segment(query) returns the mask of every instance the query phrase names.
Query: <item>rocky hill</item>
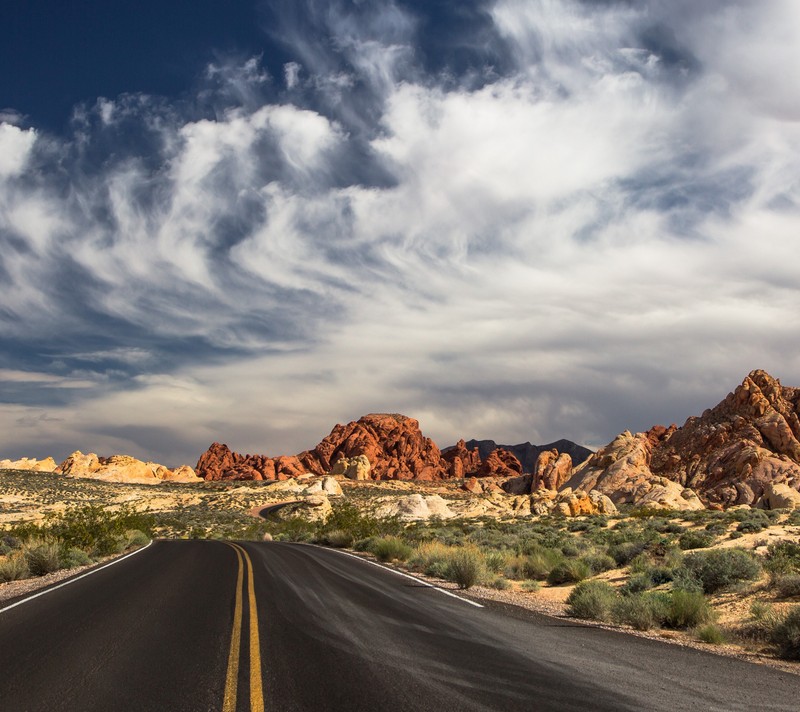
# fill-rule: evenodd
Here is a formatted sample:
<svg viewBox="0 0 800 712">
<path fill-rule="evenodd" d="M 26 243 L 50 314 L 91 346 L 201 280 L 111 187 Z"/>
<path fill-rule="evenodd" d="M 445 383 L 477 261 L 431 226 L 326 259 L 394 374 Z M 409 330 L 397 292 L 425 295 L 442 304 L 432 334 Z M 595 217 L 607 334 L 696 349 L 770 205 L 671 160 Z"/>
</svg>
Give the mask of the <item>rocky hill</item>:
<svg viewBox="0 0 800 712">
<path fill-rule="evenodd" d="M 470 450 L 477 448 L 480 458 L 485 460 L 491 452 L 499 449 L 513 454 L 521 464 L 523 473 L 533 473 L 537 460 L 542 452 L 554 450 L 561 454 L 569 454 L 573 463 L 582 463 L 594 453 L 590 450 L 567 439 L 563 439 L 544 445 L 534 445 L 529 442 L 515 445 L 498 445 L 494 440 L 477 440 L 473 439 L 465 442 L 465 447 Z M 448 448 L 443 453 L 447 453 Z"/>
<path fill-rule="evenodd" d="M 738 387 L 716 406 L 697 417 L 690 417 L 683 426 L 657 426 L 645 433 L 623 433 L 574 470 L 566 486 L 585 491 L 595 489 L 608 495 L 615 503 L 632 502 L 643 504 L 670 502 L 676 506 L 696 498 L 711 506 L 724 507 L 739 504 L 774 506 L 800 498 L 800 388 L 783 387 L 778 380 L 760 369 L 750 373 Z"/>
<path fill-rule="evenodd" d="M 511 477 L 519 475 L 525 470 L 523 464 L 511 450 L 494 445 L 481 456 L 479 447 L 468 447 L 463 440 L 443 453 L 433 441 L 422 433 L 417 420 L 398 414 L 371 414 L 344 425 L 336 425 L 328 436 L 313 449 L 291 456 L 271 457 L 264 455 L 244 455 L 231 451 L 225 444 L 215 443 L 200 457 L 196 467 L 197 474 L 205 479 L 280 480 L 306 473 L 319 475 L 334 472 L 359 479 L 432 481 L 473 476 L 482 477 Z M 582 460 L 589 451 L 566 440 L 547 446 L 532 446 L 528 443 L 517 447 L 527 459 L 534 450 L 538 454 L 528 471 L 533 471 L 538 456 L 562 445 L 567 453 L 576 451 Z"/>
</svg>

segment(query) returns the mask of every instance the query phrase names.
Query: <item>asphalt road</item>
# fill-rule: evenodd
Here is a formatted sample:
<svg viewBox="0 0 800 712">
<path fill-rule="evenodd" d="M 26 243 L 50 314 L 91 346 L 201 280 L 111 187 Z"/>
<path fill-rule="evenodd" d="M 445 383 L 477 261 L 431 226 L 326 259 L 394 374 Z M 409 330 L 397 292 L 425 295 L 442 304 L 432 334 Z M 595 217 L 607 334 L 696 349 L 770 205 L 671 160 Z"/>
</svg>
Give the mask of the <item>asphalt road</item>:
<svg viewBox="0 0 800 712">
<path fill-rule="evenodd" d="M 476 607 L 417 582 L 339 552 L 290 543 L 159 542 L 118 564 L 0 614 L 0 712 L 109 712 L 298 711 L 315 710 L 358 711 L 609 710 L 797 711 L 800 707 L 800 676 L 676 646 L 546 618 L 510 606 Z"/>
</svg>

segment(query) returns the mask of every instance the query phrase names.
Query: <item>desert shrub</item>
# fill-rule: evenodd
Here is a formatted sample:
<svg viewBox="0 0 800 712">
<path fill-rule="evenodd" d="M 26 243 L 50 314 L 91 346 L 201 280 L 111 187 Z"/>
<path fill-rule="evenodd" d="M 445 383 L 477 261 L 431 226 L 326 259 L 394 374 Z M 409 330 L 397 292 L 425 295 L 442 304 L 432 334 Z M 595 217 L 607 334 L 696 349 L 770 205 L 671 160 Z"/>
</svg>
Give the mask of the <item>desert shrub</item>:
<svg viewBox="0 0 800 712">
<path fill-rule="evenodd" d="M 707 643 L 717 645 L 725 643 L 727 639 L 725 633 L 720 629 L 718 625 L 714 623 L 707 623 L 698 627 L 695 632 L 699 641 Z"/>
<path fill-rule="evenodd" d="M 497 576 L 489 582 L 489 587 L 499 590 L 507 590 L 511 587 L 511 583 L 503 576 Z"/>
<path fill-rule="evenodd" d="M 646 552 L 642 552 L 632 559 L 629 564 L 629 569 L 631 573 L 648 573 L 653 568 L 654 562 L 653 558 Z"/>
<path fill-rule="evenodd" d="M 505 569 L 508 556 L 505 552 L 497 551 L 484 552 L 484 561 L 489 572 L 497 574 L 501 572 Z"/>
<path fill-rule="evenodd" d="M 556 549 L 540 547 L 525 557 L 522 567 L 522 572 L 525 578 L 543 580 L 547 578 L 553 569 L 564 562 L 565 560 L 561 551 Z"/>
<path fill-rule="evenodd" d="M 641 593 L 654 587 L 654 583 L 649 573 L 639 573 L 631 576 L 619 589 L 621 594 L 625 595 Z"/>
<path fill-rule="evenodd" d="M 615 568 L 616 564 L 615 560 L 606 554 L 598 553 L 584 555 L 581 559 L 589 568 L 592 574 L 598 574 Z"/>
<path fill-rule="evenodd" d="M 800 596 L 800 574 L 784 574 L 778 576 L 773 579 L 772 583 L 775 589 L 777 595 L 781 598 L 788 598 Z"/>
<path fill-rule="evenodd" d="M 678 540 L 679 545 L 682 550 L 689 550 L 709 547 L 715 542 L 715 536 L 709 532 L 705 531 L 690 530 L 682 533 Z"/>
<path fill-rule="evenodd" d="M 99 505 L 85 505 L 65 510 L 60 516 L 47 519 L 42 531 L 48 538 L 57 540 L 66 546 L 80 548 L 99 556 L 116 553 L 124 547 L 124 538 L 126 530 L 138 530 L 151 534 L 155 519 L 151 516 L 139 513 L 125 505 L 115 512 L 109 511 Z"/>
<path fill-rule="evenodd" d="M 538 581 L 532 580 L 526 580 L 522 582 L 520 587 L 522 591 L 529 592 L 535 592 L 540 591 L 541 585 Z"/>
<path fill-rule="evenodd" d="M 629 625 L 638 630 L 649 630 L 660 625 L 667 615 L 666 605 L 660 597 L 639 593 L 635 593 L 615 599 L 611 607 L 611 617 L 615 622 Z"/>
<path fill-rule="evenodd" d="M 339 548 L 344 548 L 352 546 L 354 542 L 354 537 L 351 532 L 341 529 L 334 529 L 327 532 L 323 535 L 323 542 L 329 546 Z"/>
<path fill-rule="evenodd" d="M 721 522 L 711 522 L 705 525 L 705 530 L 711 534 L 717 536 L 724 534 L 728 528 L 728 524 Z"/>
<path fill-rule="evenodd" d="M 771 632 L 771 641 L 777 646 L 780 657 L 791 660 L 800 660 L 800 607 L 795 607 L 791 611 L 776 622 Z"/>
<path fill-rule="evenodd" d="M 41 576 L 61 569 L 61 555 L 60 546 L 54 542 L 39 541 L 33 540 L 26 545 L 23 549 L 24 555 L 30 572 L 35 576 Z"/>
<path fill-rule="evenodd" d="M 734 511 L 734 519 L 739 522 L 736 531 L 743 533 L 758 533 L 770 526 L 771 520 L 768 514 L 763 510 L 750 510 L 744 509 Z"/>
<path fill-rule="evenodd" d="M 597 620 L 609 620 L 611 608 L 617 597 L 613 587 L 605 581 L 581 581 L 572 591 L 567 599 L 569 615 L 579 618 Z"/>
<path fill-rule="evenodd" d="M 800 525 L 800 509 L 794 509 L 789 515 L 785 523 L 793 526 Z"/>
<path fill-rule="evenodd" d="M 410 562 L 411 566 L 422 571 L 428 575 L 434 576 L 443 577 L 443 573 L 451 551 L 451 547 L 438 541 L 427 541 L 417 544 L 410 558 Z"/>
<path fill-rule="evenodd" d="M 381 561 L 387 562 L 394 561 L 405 561 L 411 557 L 413 553 L 412 547 L 397 537 L 393 536 L 386 536 L 373 539 L 370 545 L 369 551 L 375 555 Z"/>
<path fill-rule="evenodd" d="M 22 544 L 21 540 L 15 536 L 10 534 L 6 534 L 0 538 L 0 542 L 6 547 L 10 550 L 13 550 L 21 548 Z"/>
<path fill-rule="evenodd" d="M 548 584 L 557 585 L 579 582 L 587 578 L 591 575 L 591 571 L 588 565 L 582 560 L 568 559 L 556 565 L 549 573 L 547 577 Z"/>
<path fill-rule="evenodd" d="M 696 579 L 705 593 L 712 593 L 735 583 L 752 580 L 758 577 L 761 571 L 760 563 L 749 553 L 741 549 L 730 548 L 691 553 L 685 557 L 683 566 L 690 578 Z"/>
<path fill-rule="evenodd" d="M 61 563 L 64 568 L 72 568 L 89 564 L 92 562 L 91 557 L 84 551 L 76 547 L 70 547 L 61 551 Z"/>
<path fill-rule="evenodd" d="M 17 552 L 9 556 L 0 559 L 0 582 L 6 582 L 18 580 L 30 577 L 31 573 L 29 570 L 26 558 L 23 554 Z"/>
<path fill-rule="evenodd" d="M 642 541 L 627 541 L 611 546 L 608 551 L 609 555 L 614 559 L 618 566 L 624 566 L 628 564 L 645 549 L 646 543 Z"/>
<path fill-rule="evenodd" d="M 319 528 L 318 536 L 323 537 L 327 532 L 339 529 L 350 533 L 354 540 L 377 536 L 381 536 L 397 534 L 402 530 L 402 525 L 397 518 L 382 519 L 361 511 L 358 506 L 351 502 L 345 500 L 338 503 L 325 523 Z"/>
<path fill-rule="evenodd" d="M 690 628 L 713 621 L 714 613 L 708 601 L 702 593 L 695 591 L 690 591 L 678 589 L 673 591 L 669 597 L 666 610 L 665 623 L 671 628 Z"/>
<path fill-rule="evenodd" d="M 125 548 L 138 547 L 146 546 L 150 541 L 150 537 L 145 533 L 140 530 L 132 529 L 125 532 Z"/>
<path fill-rule="evenodd" d="M 800 543 L 789 541 L 780 541 L 769 545 L 765 560 L 765 569 L 773 576 L 784 574 L 796 573 L 800 573 Z"/>
<path fill-rule="evenodd" d="M 581 549 L 576 541 L 565 541 L 560 547 L 561 552 L 565 557 L 572 558 L 579 556 Z"/>
<path fill-rule="evenodd" d="M 465 546 L 455 550 L 450 556 L 446 572 L 446 578 L 454 582 L 462 589 L 467 589 L 479 583 L 486 576 L 486 569 L 483 554 L 476 548 Z"/>
</svg>

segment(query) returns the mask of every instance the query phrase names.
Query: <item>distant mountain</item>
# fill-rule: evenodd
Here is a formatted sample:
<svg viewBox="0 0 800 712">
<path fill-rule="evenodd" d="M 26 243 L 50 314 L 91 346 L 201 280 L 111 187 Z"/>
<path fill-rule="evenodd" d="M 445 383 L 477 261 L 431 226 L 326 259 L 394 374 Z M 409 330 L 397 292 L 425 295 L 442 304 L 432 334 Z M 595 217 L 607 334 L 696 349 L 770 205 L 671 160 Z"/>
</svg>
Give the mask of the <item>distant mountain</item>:
<svg viewBox="0 0 800 712">
<path fill-rule="evenodd" d="M 532 472 L 537 459 L 541 452 L 555 449 L 560 453 L 569 454 L 575 466 L 585 461 L 594 452 L 569 440 L 563 439 L 544 445 L 534 445 L 529 442 L 515 445 L 500 445 L 492 440 L 477 440 L 473 439 L 466 442 L 465 446 L 470 449 L 478 448 L 481 459 L 485 460 L 492 451 L 499 449 L 507 450 L 515 455 L 523 466 L 523 472 Z"/>
</svg>

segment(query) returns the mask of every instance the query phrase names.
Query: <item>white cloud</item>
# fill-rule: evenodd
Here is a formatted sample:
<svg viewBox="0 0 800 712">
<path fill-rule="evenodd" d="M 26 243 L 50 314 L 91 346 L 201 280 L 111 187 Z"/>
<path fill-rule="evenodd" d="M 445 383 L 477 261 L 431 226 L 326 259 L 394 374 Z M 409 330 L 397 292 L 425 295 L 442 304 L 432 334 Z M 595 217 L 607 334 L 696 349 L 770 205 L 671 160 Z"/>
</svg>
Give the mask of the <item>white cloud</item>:
<svg viewBox="0 0 800 712">
<path fill-rule="evenodd" d="M 299 93 L 319 88 L 322 109 L 265 100 L 266 76 L 257 61 L 208 69 L 228 108 L 201 119 L 157 111 L 153 102 L 106 101 L 93 109 L 109 132 L 122 118 L 140 117 L 161 153 L 111 161 L 96 173 L 77 171 L 67 198 L 45 179 L 23 196 L 6 187 L 0 197 L 0 228 L 23 238 L 29 250 L 8 250 L 3 260 L 18 289 L 6 308 L 20 317 L 8 327 L 15 335 L 58 340 L 59 328 L 80 332 L 84 310 L 125 325 L 145 344 L 66 349 L 86 362 L 120 361 L 132 369 L 134 388 L 98 392 L 88 408 L 67 405 L 51 411 L 104 447 L 144 448 L 149 441 L 104 430 L 109 421 L 142 433 L 159 424 L 181 435 L 180 444 L 152 454 L 173 462 L 221 437 L 240 450 L 282 453 L 313 446 L 335 423 L 375 410 L 408 412 L 444 446 L 462 435 L 543 442 L 564 436 L 598 446 L 620 430 L 684 418 L 714 404 L 752 368 L 763 367 L 800 386 L 800 364 L 791 338 L 798 326 L 795 266 L 800 225 L 800 135 L 790 83 L 795 67 L 797 12 L 789 2 L 709 4 L 633 6 L 623 3 L 501 1 L 492 9 L 497 31 L 514 58 L 514 69 L 475 88 L 423 73 L 413 58 L 415 22 L 393 4 L 386 13 L 371 8 L 357 18 L 322 12 L 337 41 L 330 46 L 295 36 L 303 63 L 285 66 L 286 87 Z M 73 260 L 87 276 L 74 306 L 38 284 L 58 283 L 58 269 Z M 4 138 L 27 149 L 10 163 L 14 177 L 23 174 L 36 135 L 9 125 Z M 36 421 L 42 437 L 55 437 L 56 424 Z M 165 342 L 170 368 L 159 369 L 158 345 Z M 352 179 L 353 163 L 365 174 L 381 179 Z M 200 342 L 209 358 L 187 357 Z M 21 417 L 12 408 L 0 421 Z M 660 42 L 642 39 L 653 30 Z"/>
<path fill-rule="evenodd" d="M 18 175 L 25 169 L 32 148 L 36 140 L 36 132 L 32 129 L 24 130 L 4 121 L 0 125 L 0 179 Z"/>
</svg>

